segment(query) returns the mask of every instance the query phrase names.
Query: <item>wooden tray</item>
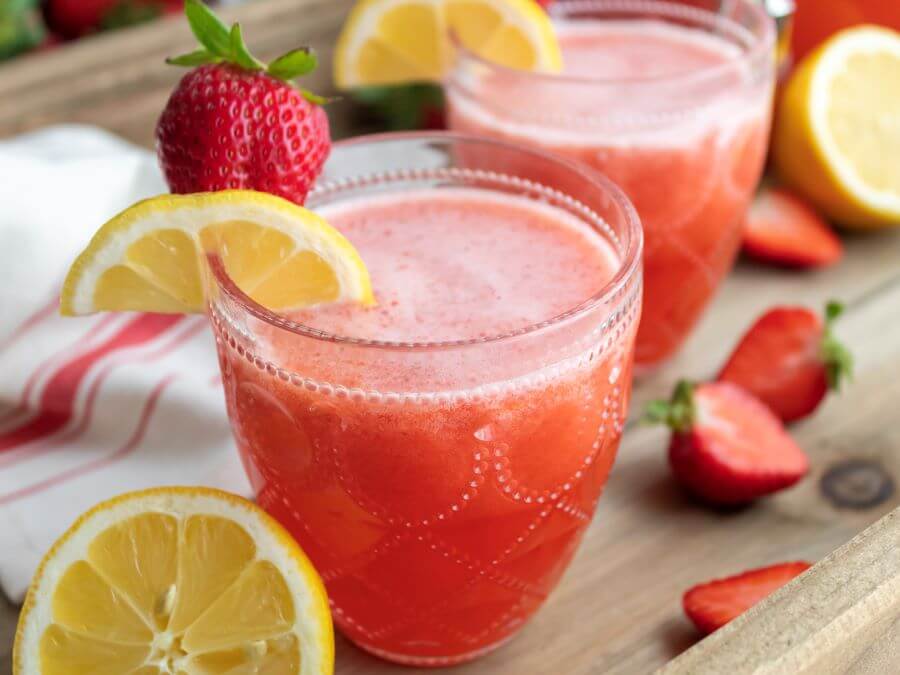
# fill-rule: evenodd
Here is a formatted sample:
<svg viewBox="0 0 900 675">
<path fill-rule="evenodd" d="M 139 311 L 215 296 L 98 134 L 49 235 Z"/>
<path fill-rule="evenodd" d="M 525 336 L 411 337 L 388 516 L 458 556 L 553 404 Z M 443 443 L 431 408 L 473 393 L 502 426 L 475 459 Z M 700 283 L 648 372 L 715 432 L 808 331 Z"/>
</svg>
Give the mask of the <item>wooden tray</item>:
<svg viewBox="0 0 900 675">
<path fill-rule="evenodd" d="M 678 377 L 711 377 L 744 328 L 762 310 L 776 303 L 801 303 L 820 308 L 831 296 L 845 301 L 849 309 L 837 330 L 857 355 L 856 379 L 841 396 L 831 398 L 815 417 L 796 426 L 793 433 L 812 458 L 813 471 L 799 486 L 753 507 L 732 513 L 715 513 L 690 503 L 671 481 L 665 459 L 666 433 L 630 425 L 599 511 L 569 572 L 538 617 L 506 648 L 452 672 L 476 675 L 648 673 L 693 645 L 698 638 L 679 610 L 682 591 L 693 583 L 784 559 L 820 560 L 900 503 L 896 487 L 900 468 L 900 290 L 900 236 L 900 232 L 847 238 L 847 258 L 834 269 L 815 273 L 782 272 L 739 264 L 680 358 L 635 386 L 634 411 L 650 398 L 667 394 Z M 164 56 L 185 51 L 193 42 L 181 20 L 169 20 L 89 40 L 0 66 L 0 137 L 59 122 L 96 123 L 141 144 L 151 146 L 153 125 L 179 72 L 161 64 Z M 229 12 L 241 20 L 258 53 L 267 58 L 299 43 L 311 43 L 327 62 L 309 86 L 327 92 L 330 50 L 350 0 L 260 0 Z M 338 675 L 411 673 L 369 658 L 339 639 Z M 16 610 L 0 601 L 0 674 L 8 673 Z M 331 108 L 336 137 L 357 130 L 347 100 Z M 675 663 L 669 673 L 701 672 Z M 700 646 L 722 643 L 719 637 Z"/>
</svg>

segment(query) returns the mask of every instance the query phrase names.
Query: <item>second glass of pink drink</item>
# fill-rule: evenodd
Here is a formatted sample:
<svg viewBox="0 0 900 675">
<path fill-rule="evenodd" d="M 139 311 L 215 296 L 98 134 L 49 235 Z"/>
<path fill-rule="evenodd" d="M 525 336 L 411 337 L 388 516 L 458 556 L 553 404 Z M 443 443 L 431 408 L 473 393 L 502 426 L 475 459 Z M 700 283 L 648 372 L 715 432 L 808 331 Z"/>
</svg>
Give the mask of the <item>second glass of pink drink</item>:
<svg viewBox="0 0 900 675">
<path fill-rule="evenodd" d="M 690 5 L 649 0 L 557 0 L 550 9 L 562 51 L 564 71 L 556 75 L 513 70 L 492 64 L 462 50 L 446 88 L 451 128 L 537 147 L 579 160 L 609 177 L 624 190 L 640 214 L 645 236 L 645 299 L 636 355 L 639 365 L 654 365 L 670 357 L 684 341 L 732 264 L 739 246 L 742 220 L 761 172 L 767 147 L 773 87 L 775 30 L 771 20 L 754 0 L 697 0 Z M 549 170 L 543 178 L 552 185 L 556 181 Z"/>
<path fill-rule="evenodd" d="M 355 643 L 385 658 L 414 665 L 446 665 L 474 658 L 510 638 L 543 602 L 568 564 L 592 516 L 615 456 L 627 411 L 636 330 L 641 300 L 641 231 L 634 209 L 618 189 L 583 166 L 502 143 L 447 135 L 391 135 L 336 144 L 319 185 L 306 203 L 352 240 L 370 269 L 377 308 L 333 304 L 287 315 L 273 313 L 244 296 L 215 264 L 209 296 L 229 412 L 241 455 L 259 503 L 283 523 L 299 541 L 326 582 L 337 626 Z M 530 167 L 551 168 L 572 191 L 553 191 L 534 182 Z"/>
</svg>

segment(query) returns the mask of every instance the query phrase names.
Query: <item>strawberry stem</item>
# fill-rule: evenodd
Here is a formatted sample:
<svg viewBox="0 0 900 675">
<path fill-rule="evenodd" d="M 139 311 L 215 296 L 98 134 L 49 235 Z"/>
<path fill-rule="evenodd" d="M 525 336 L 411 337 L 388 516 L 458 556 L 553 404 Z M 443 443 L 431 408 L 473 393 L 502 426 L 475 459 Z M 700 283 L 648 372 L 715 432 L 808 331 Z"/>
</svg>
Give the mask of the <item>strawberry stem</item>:
<svg viewBox="0 0 900 675">
<path fill-rule="evenodd" d="M 696 415 L 696 410 L 693 399 L 694 383 L 687 380 L 682 380 L 677 383 L 671 398 L 667 400 L 655 400 L 648 403 L 641 421 L 647 424 L 664 424 L 677 433 L 686 433 L 692 428 Z"/>
<path fill-rule="evenodd" d="M 832 390 L 839 391 L 844 381 L 852 378 L 853 364 L 853 355 L 846 346 L 838 340 L 833 331 L 833 323 L 844 313 L 844 306 L 839 302 L 831 300 L 826 304 L 825 313 L 825 324 L 823 336 L 820 348 L 822 358 L 825 368 L 829 386 Z"/>
<path fill-rule="evenodd" d="M 227 63 L 248 71 L 264 71 L 269 75 L 290 84 L 292 80 L 310 73 L 316 69 L 318 62 L 315 53 L 307 47 L 294 49 L 277 58 L 270 64 L 266 64 L 252 55 L 244 40 L 240 23 L 235 23 L 229 28 L 215 13 L 200 0 L 185 0 L 185 14 L 192 31 L 202 48 L 189 53 L 167 59 L 166 62 L 171 65 L 191 67 L 215 63 Z M 320 105 L 329 102 L 328 98 L 317 95 L 304 89 L 300 89 L 301 94 L 309 101 Z"/>
</svg>

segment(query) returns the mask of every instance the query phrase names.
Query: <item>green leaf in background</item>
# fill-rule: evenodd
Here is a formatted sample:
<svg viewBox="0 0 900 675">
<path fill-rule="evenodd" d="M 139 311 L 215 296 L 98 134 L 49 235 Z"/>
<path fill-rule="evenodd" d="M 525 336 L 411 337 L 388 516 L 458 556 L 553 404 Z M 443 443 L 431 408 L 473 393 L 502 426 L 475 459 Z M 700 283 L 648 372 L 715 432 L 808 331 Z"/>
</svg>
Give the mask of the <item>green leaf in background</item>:
<svg viewBox="0 0 900 675">
<path fill-rule="evenodd" d="M 243 39 L 241 27 L 239 23 L 235 23 L 232 27 L 230 34 L 231 54 L 231 61 L 248 70 L 261 70 L 265 68 L 265 64 L 254 57 L 250 52 Z"/>
<path fill-rule="evenodd" d="M 192 67 L 221 61 L 222 59 L 205 49 L 200 49 L 193 52 L 176 57 L 166 59 L 166 63 L 177 66 Z"/>
<path fill-rule="evenodd" d="M 444 105 L 443 89 L 438 85 L 426 84 L 414 84 L 412 85 L 368 87 L 355 90 L 352 97 L 367 107 L 377 116 L 388 130 L 397 131 L 440 127 L 442 120 L 434 120 L 435 117 L 441 118 Z"/>
<path fill-rule="evenodd" d="M 293 50 L 275 59 L 268 67 L 267 72 L 274 77 L 286 81 L 305 75 L 313 71 L 317 66 L 317 58 L 314 52 L 305 47 Z"/>
<path fill-rule="evenodd" d="M 127 1 L 123 0 L 114 5 L 104 14 L 100 24 L 100 29 L 107 30 L 130 26 L 149 21 L 157 18 L 162 15 L 163 11 L 161 6 L 155 4 L 133 0 Z"/>
<path fill-rule="evenodd" d="M 45 36 L 45 32 L 42 24 L 39 19 L 36 0 L 0 0 L 0 60 L 4 60 L 34 48 L 42 42 Z"/>
<path fill-rule="evenodd" d="M 209 51 L 218 57 L 228 58 L 231 54 L 232 46 L 230 32 L 226 25 L 205 5 L 199 0 L 186 0 L 185 7 L 185 13 L 191 28 L 198 41 Z"/>
</svg>

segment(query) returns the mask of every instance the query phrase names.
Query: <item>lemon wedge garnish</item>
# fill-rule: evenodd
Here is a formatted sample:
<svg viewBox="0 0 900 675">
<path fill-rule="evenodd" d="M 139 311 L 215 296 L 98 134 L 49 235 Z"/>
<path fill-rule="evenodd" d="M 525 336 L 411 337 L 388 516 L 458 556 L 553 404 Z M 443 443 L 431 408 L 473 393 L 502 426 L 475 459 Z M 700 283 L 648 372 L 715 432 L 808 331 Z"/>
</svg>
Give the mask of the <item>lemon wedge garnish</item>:
<svg viewBox="0 0 900 675">
<path fill-rule="evenodd" d="M 827 216 L 842 225 L 857 228 L 876 228 L 900 224 L 900 33 L 876 26 L 862 26 L 839 32 L 805 59 L 787 84 L 779 109 L 773 138 L 773 159 L 783 180 L 806 196 Z"/>
<path fill-rule="evenodd" d="M 13 658 L 13 675 L 223 675 L 227 674 L 330 675 L 333 671 L 334 646 L 331 620 L 325 590 L 319 577 L 293 538 L 262 510 L 244 499 L 219 491 L 200 488 L 161 488 L 128 494 L 101 504 L 82 516 L 51 549 L 37 571 L 20 616 Z"/>
<path fill-rule="evenodd" d="M 138 202 L 103 225 L 69 270 L 61 295 L 61 312 L 66 315 L 78 315 L 107 310 L 128 310 L 181 313 L 204 311 L 203 264 L 205 252 L 216 253 L 238 287 L 259 303 L 277 311 L 342 300 L 371 304 L 373 300 L 368 271 L 354 247 L 336 230 L 314 213 L 279 197 L 246 189 L 186 195 L 164 195 Z"/>
<path fill-rule="evenodd" d="M 351 11 L 338 38 L 335 55 L 334 78 L 339 88 L 419 82 L 440 82 L 453 65 L 453 34 L 469 50 L 488 60 L 516 69 L 555 72 L 562 68 L 561 54 L 551 21 L 544 10 L 533 0 L 360 0 Z"/>
</svg>

